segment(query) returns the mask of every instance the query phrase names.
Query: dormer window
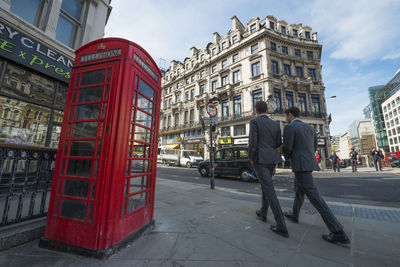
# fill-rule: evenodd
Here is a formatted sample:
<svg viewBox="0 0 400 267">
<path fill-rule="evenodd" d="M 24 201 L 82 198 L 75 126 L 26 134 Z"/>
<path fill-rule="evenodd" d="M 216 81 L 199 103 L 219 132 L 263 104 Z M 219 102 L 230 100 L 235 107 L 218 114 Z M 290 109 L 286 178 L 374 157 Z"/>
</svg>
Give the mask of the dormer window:
<svg viewBox="0 0 400 267">
<path fill-rule="evenodd" d="M 285 26 L 281 26 L 281 32 L 284 34 L 286 34 L 286 27 Z"/>
<path fill-rule="evenodd" d="M 310 32 L 308 31 L 305 32 L 305 37 L 306 39 L 310 39 Z"/>
<path fill-rule="evenodd" d="M 191 61 L 191 66 L 193 69 L 194 65 L 194 61 Z"/>
<path fill-rule="evenodd" d="M 226 47 L 226 42 L 223 42 L 221 45 L 221 49 L 224 50 Z"/>
<path fill-rule="evenodd" d="M 274 30 L 275 29 L 275 25 L 274 22 L 270 21 L 269 23 L 269 27 Z"/>
<path fill-rule="evenodd" d="M 200 57 L 200 61 L 204 61 L 204 55 L 203 53 Z"/>
<path fill-rule="evenodd" d="M 186 64 L 186 68 L 188 71 L 189 67 L 189 64 Z"/>
<path fill-rule="evenodd" d="M 212 54 L 213 56 L 216 55 L 217 52 L 216 48 L 213 48 L 212 50 Z"/>
<path fill-rule="evenodd" d="M 297 29 L 293 29 L 293 36 L 298 37 L 298 30 Z"/>
<path fill-rule="evenodd" d="M 238 37 L 239 36 L 236 35 L 232 36 L 232 44 L 237 42 Z"/>
<path fill-rule="evenodd" d="M 254 33 L 256 30 L 256 23 L 255 23 L 251 25 L 250 28 L 250 33 Z"/>
</svg>

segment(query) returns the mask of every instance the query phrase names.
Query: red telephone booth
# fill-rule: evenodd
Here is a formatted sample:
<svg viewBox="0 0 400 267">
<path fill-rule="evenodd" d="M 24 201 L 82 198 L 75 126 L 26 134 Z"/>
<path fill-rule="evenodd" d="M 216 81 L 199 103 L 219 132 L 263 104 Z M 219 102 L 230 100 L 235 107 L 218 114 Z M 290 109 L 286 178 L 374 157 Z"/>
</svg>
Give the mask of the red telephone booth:
<svg viewBox="0 0 400 267">
<path fill-rule="evenodd" d="M 107 38 L 94 41 L 77 50 L 66 103 L 49 207 L 46 230 L 39 246 L 60 250 L 69 251 L 104 258 L 110 255 L 118 248 L 139 235 L 148 227 L 154 224 L 153 218 L 159 120 L 161 88 L 161 73 L 151 56 L 137 44 L 126 40 L 115 38 Z"/>
</svg>

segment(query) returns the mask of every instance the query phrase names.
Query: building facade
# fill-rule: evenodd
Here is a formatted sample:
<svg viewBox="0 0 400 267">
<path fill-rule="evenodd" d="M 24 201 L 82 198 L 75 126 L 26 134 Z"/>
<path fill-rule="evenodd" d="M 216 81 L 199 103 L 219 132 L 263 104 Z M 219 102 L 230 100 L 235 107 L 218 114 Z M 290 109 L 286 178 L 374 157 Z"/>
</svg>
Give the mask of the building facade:
<svg viewBox="0 0 400 267">
<path fill-rule="evenodd" d="M 372 158 L 370 154 L 372 148 L 376 146 L 374 128 L 371 120 L 364 120 L 359 122 L 357 129 L 359 138 L 360 156 L 362 160 L 361 161 L 362 165 L 368 167 L 373 166 L 373 162 Z"/>
<path fill-rule="evenodd" d="M 72 0 L 0 0 L 0 139 L 0 143 L 29 145 L 37 147 L 46 147 L 57 148 L 70 74 L 74 59 L 74 50 L 93 40 L 103 37 L 106 23 L 111 11 L 110 0 L 84 0 L 80 1 Z"/>
<path fill-rule="evenodd" d="M 346 132 L 342 134 L 339 134 L 337 138 L 338 140 L 338 145 L 336 153 L 340 159 L 344 160 L 349 158 L 350 149 L 351 145 L 350 137 L 348 132 Z"/>
<path fill-rule="evenodd" d="M 400 151 L 400 121 L 399 123 L 400 117 L 400 91 L 399 90 L 382 103 L 382 107 L 384 119 L 389 146 L 389 151 L 391 152 Z"/>
<path fill-rule="evenodd" d="M 227 36 L 221 36 L 215 32 L 212 40 L 204 49 L 190 48 L 190 56 L 182 62 L 174 60 L 164 75 L 162 82 L 162 108 L 159 145 L 167 145 L 174 148 L 194 149 L 200 152 L 207 152 L 210 142 L 207 129 L 203 131 L 200 118 L 207 117 L 206 105 L 210 99 L 218 99 L 218 123 L 214 140 L 216 146 L 248 145 L 249 121 L 255 117 L 254 104 L 260 100 L 265 100 L 272 94 L 277 104 L 277 110 L 270 116 L 280 123 L 282 130 L 285 125 L 285 109 L 294 105 L 300 107 L 302 120 L 314 126 L 319 136 L 318 146 L 323 157 L 327 158 L 330 148 L 329 128 L 326 111 L 325 90 L 321 74 L 321 55 L 322 47 L 317 41 L 317 33 L 313 33 L 310 27 L 299 24 L 289 24 L 272 16 L 268 16 L 262 20 L 257 17 L 251 20 L 244 26 L 235 15 L 232 19 L 232 27 Z"/>
<path fill-rule="evenodd" d="M 381 105 L 384 100 L 381 96 L 382 96 L 382 91 L 385 85 L 381 85 L 368 88 L 371 108 L 371 113 L 373 121 L 374 128 L 376 141 L 377 146 L 383 150 L 388 151 L 388 143 L 383 114 L 381 107 Z"/>
<path fill-rule="evenodd" d="M 372 118 L 372 113 L 371 104 L 368 104 L 363 110 L 364 118 L 368 120 L 371 120 Z"/>
</svg>

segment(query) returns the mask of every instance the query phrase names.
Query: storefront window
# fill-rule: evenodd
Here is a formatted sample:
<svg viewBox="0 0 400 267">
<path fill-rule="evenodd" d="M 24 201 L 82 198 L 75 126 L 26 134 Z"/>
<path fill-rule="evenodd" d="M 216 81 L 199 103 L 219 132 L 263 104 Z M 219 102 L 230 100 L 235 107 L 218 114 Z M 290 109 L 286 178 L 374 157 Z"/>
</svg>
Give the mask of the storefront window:
<svg viewBox="0 0 400 267">
<path fill-rule="evenodd" d="M 0 112 L 1 116 L 0 133 L 0 143 L 19 144 L 23 144 L 37 146 L 45 146 L 45 144 L 48 128 L 50 112 L 50 109 L 33 104 L 0 96 Z"/>
<path fill-rule="evenodd" d="M 50 138 L 49 147 L 54 148 L 58 148 L 59 138 L 60 140 L 61 129 L 61 125 L 63 118 L 63 113 L 62 111 L 54 110 L 53 117 L 53 124 Z"/>
<path fill-rule="evenodd" d="M 68 86 L 64 84 L 60 84 L 57 90 L 56 96 L 56 100 L 55 105 L 58 109 L 59 108 L 63 109 L 65 105 L 66 99 L 67 98 Z"/>
<path fill-rule="evenodd" d="M 54 95 L 56 86 L 54 81 L 38 75 L 27 70 L 21 68 L 13 64 L 7 64 L 7 65 L 1 87 L 1 91 L 10 95 L 19 97 L 24 98 L 30 101 L 51 105 L 53 102 Z"/>
</svg>

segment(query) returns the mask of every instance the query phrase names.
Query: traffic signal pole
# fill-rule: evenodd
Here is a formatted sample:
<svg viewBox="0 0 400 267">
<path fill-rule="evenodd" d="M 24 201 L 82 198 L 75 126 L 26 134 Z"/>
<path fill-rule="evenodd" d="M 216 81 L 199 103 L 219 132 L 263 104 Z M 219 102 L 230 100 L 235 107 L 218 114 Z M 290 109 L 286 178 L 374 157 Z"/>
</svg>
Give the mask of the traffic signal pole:
<svg viewBox="0 0 400 267">
<path fill-rule="evenodd" d="M 214 125 L 210 124 L 210 188 L 213 189 L 215 188 L 215 184 L 214 169 L 214 154 L 213 137 L 212 132 L 213 132 L 212 128 L 213 126 Z"/>
</svg>

